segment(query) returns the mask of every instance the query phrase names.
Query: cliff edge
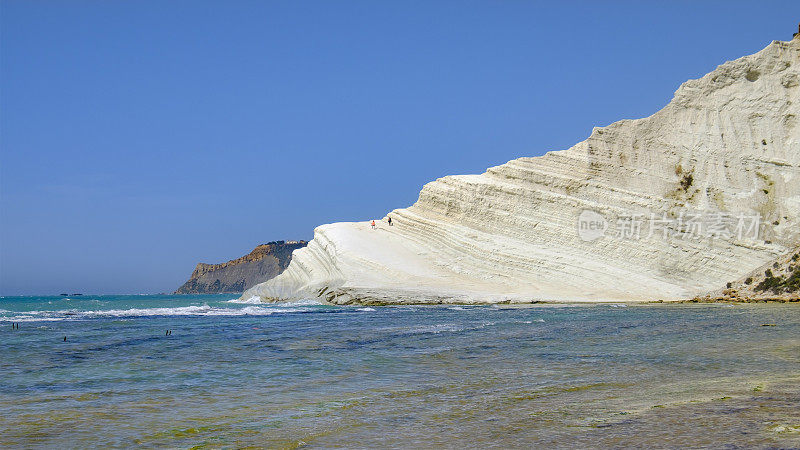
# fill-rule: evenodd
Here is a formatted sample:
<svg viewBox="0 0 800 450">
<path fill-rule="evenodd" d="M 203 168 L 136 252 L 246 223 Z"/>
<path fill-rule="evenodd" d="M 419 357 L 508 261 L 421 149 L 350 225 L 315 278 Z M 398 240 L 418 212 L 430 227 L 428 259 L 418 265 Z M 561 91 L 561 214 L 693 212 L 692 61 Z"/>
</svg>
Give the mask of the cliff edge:
<svg viewBox="0 0 800 450">
<path fill-rule="evenodd" d="M 289 265 L 293 251 L 307 246 L 307 241 L 276 241 L 257 246 L 253 251 L 242 257 L 219 264 L 198 263 L 191 276 L 174 294 L 182 294 L 239 293 L 257 284 L 273 278 L 283 272 Z"/>
<path fill-rule="evenodd" d="M 757 53 L 724 63 L 701 78 L 683 82 L 665 108 L 646 118 L 620 121 L 594 129 L 587 139 L 566 150 L 548 152 L 544 156 L 519 158 L 476 175 L 445 176 L 424 186 L 414 206 L 389 212 L 393 225 L 384 218 L 374 230 L 367 222 L 336 223 L 317 227 L 310 245 L 296 252 L 286 272 L 245 292 L 241 298 L 277 301 L 314 297 L 334 304 L 429 303 L 480 303 L 556 301 L 565 302 L 679 300 L 703 295 L 768 263 L 800 245 L 800 35 L 789 42 L 774 41 Z"/>
</svg>

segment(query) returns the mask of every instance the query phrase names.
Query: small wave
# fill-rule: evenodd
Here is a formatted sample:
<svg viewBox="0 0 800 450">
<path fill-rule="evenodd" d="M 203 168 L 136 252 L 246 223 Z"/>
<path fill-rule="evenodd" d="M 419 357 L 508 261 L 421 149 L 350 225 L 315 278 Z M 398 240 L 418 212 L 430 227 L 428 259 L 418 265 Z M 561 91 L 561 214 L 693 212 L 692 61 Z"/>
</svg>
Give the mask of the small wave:
<svg viewBox="0 0 800 450">
<path fill-rule="evenodd" d="M 172 307 L 150 308 L 136 308 L 126 309 L 104 310 L 82 311 L 59 311 L 60 313 L 94 317 L 99 316 L 124 317 L 131 316 L 147 316 L 170 315 L 205 315 L 211 312 L 213 308 L 207 305 L 201 306 Z"/>
<path fill-rule="evenodd" d="M 322 305 L 322 303 L 317 300 L 309 299 L 304 299 L 292 301 L 280 302 L 271 303 L 263 301 L 260 297 L 256 296 L 252 296 L 247 299 L 243 299 L 239 298 L 228 300 L 227 303 L 246 304 L 266 305 L 289 306 L 307 306 Z"/>
<path fill-rule="evenodd" d="M 477 330 L 496 325 L 496 322 L 484 322 L 478 325 L 468 326 L 459 325 L 454 323 L 447 323 L 406 327 L 393 327 L 379 328 L 375 331 L 384 331 L 399 335 L 414 335 L 427 334 L 456 333 Z"/>
<path fill-rule="evenodd" d="M 364 307 L 366 308 L 361 308 L 357 309 L 357 311 L 368 312 L 373 312 L 377 311 L 373 308 L 369 307 Z"/>
<path fill-rule="evenodd" d="M 252 296 L 249 298 L 244 300 L 240 298 L 232 299 L 227 301 L 227 303 L 248 304 L 262 304 L 264 303 L 259 296 Z"/>
<path fill-rule="evenodd" d="M 453 323 L 454 324 L 443 324 L 425 325 L 406 327 L 389 327 L 377 328 L 376 331 L 388 332 L 393 334 L 404 335 L 429 334 L 438 334 L 442 332 L 458 332 L 463 330 L 464 328 Z"/>
<path fill-rule="evenodd" d="M 21 322 L 40 321 L 55 321 L 112 317 L 139 317 L 162 316 L 266 316 L 277 313 L 284 313 L 307 312 L 308 308 L 286 308 L 266 306 L 249 306 L 241 308 L 222 308 L 203 305 L 198 306 L 151 308 L 139 308 L 108 310 L 95 310 L 85 311 L 71 310 L 49 311 L 35 311 L 20 313 L 15 316 L 0 317 L 0 321 L 6 322 L 11 321 Z"/>
<path fill-rule="evenodd" d="M 18 316 L 4 317 L 0 318 L 0 322 L 31 322 L 54 321 L 61 321 L 66 319 L 62 317 L 43 317 L 26 315 L 22 315 Z"/>
<path fill-rule="evenodd" d="M 190 316 L 194 315 L 207 316 L 229 316 L 252 315 L 270 315 L 276 313 L 282 313 L 301 312 L 306 310 L 297 308 L 281 308 L 250 306 L 238 309 L 234 308 L 220 308 L 204 305 L 202 306 L 194 306 L 170 308 L 159 308 L 139 309 L 96 311 L 88 311 L 81 314 L 89 316 L 104 316 L 119 317 L 142 316 L 157 316 L 161 315 L 168 316 Z"/>
<path fill-rule="evenodd" d="M 433 325 L 412 327 L 408 328 L 408 334 L 438 334 L 444 332 L 459 332 L 464 330 L 464 327 L 453 324 L 437 324 Z"/>
<path fill-rule="evenodd" d="M 318 300 L 314 299 L 301 299 L 299 300 L 289 301 L 277 303 L 274 305 L 287 306 L 318 306 L 324 304 Z"/>
</svg>

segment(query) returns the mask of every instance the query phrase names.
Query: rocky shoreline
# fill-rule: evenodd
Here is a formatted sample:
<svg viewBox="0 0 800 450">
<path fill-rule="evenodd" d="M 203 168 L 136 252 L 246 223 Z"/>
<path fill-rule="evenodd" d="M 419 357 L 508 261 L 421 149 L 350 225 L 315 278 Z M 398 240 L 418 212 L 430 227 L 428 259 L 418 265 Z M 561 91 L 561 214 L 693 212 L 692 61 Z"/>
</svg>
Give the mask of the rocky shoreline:
<svg viewBox="0 0 800 450">
<path fill-rule="evenodd" d="M 728 282 L 725 288 L 685 301 L 693 303 L 724 302 L 747 303 L 767 302 L 782 303 L 800 302 L 800 247 L 785 254 L 774 261 L 762 266 L 736 281 Z"/>
</svg>

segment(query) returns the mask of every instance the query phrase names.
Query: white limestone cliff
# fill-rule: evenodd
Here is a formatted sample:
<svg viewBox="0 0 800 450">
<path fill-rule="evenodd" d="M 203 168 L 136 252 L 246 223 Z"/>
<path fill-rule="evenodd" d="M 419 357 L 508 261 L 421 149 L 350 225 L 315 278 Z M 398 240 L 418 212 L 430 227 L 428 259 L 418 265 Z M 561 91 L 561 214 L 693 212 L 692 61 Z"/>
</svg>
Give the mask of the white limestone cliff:
<svg viewBox="0 0 800 450">
<path fill-rule="evenodd" d="M 704 77 L 682 83 L 670 104 L 648 118 L 619 121 L 603 128 L 595 128 L 588 139 L 568 149 L 533 158 L 520 158 L 490 169 L 480 175 L 447 176 L 425 185 L 413 207 L 392 211 L 393 227 L 382 220 L 374 231 L 367 222 L 330 224 L 318 227 L 308 247 L 295 251 L 286 272 L 243 293 L 243 298 L 259 297 L 267 301 L 317 298 L 334 303 L 391 303 L 678 300 L 705 293 L 770 261 L 800 243 L 800 36 L 789 42 L 775 41 L 758 53 L 725 63 Z M 710 217 L 725 217 L 725 231 L 706 238 L 686 223 L 693 214 L 702 215 L 710 231 Z M 578 217 L 606 219 L 608 228 L 597 238 L 577 231 Z M 638 213 L 646 219 L 639 236 L 616 237 L 625 227 L 618 220 Z M 759 235 L 736 233 L 735 226 L 760 216 Z M 667 227 L 649 235 L 650 213 L 656 214 Z"/>
</svg>

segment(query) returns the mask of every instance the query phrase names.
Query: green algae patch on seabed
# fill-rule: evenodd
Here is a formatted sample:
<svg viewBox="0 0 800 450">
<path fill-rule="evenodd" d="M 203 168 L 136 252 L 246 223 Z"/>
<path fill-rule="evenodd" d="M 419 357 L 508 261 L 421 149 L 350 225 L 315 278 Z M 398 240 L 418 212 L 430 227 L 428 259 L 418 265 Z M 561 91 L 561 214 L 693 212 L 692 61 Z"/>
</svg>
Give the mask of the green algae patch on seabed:
<svg viewBox="0 0 800 450">
<path fill-rule="evenodd" d="M 667 447 L 666 442 L 679 442 L 682 446 L 697 447 L 717 447 L 732 446 L 778 448 L 797 448 L 800 444 L 800 411 L 797 407 L 800 402 L 800 392 L 797 387 L 798 378 L 782 380 L 766 389 L 755 391 L 750 395 L 736 395 L 710 399 L 686 401 L 663 405 L 656 405 L 649 411 L 638 411 L 629 419 L 603 423 L 598 427 L 613 429 L 619 434 L 628 434 L 637 429 L 643 431 L 636 440 L 628 439 L 623 445 Z M 604 447 L 613 443 L 606 435 L 598 434 L 596 444 Z"/>
</svg>

